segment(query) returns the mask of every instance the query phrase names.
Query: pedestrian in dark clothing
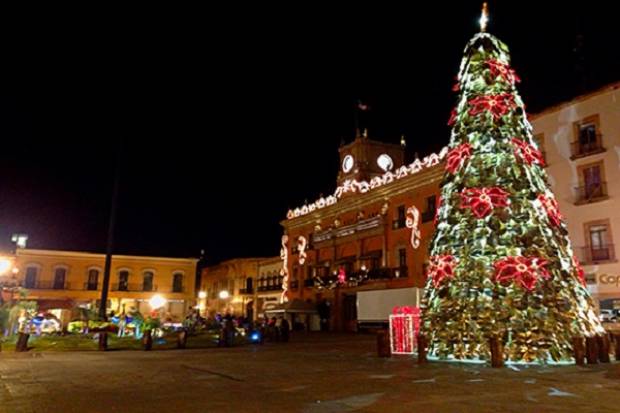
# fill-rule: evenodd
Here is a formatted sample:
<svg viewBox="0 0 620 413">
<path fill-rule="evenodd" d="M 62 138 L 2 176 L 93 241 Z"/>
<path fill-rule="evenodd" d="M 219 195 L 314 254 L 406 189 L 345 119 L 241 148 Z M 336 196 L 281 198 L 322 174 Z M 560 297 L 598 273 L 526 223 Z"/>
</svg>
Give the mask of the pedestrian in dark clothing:
<svg viewBox="0 0 620 413">
<path fill-rule="evenodd" d="M 286 318 L 282 318 L 280 324 L 280 332 L 281 340 L 284 342 L 288 342 L 289 340 L 290 326 Z"/>
</svg>

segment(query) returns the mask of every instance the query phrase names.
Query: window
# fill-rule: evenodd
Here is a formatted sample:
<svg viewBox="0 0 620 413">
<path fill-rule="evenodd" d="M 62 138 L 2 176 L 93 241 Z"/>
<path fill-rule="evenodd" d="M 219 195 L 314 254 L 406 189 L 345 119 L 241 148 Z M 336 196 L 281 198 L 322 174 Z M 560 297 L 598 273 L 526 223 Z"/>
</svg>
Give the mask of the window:
<svg viewBox="0 0 620 413">
<path fill-rule="evenodd" d="M 246 278 L 246 293 L 252 293 L 253 291 L 253 280 L 251 277 L 247 277 L 249 278 Z"/>
<path fill-rule="evenodd" d="M 87 290 L 97 290 L 98 284 L 98 282 L 99 270 L 95 269 L 91 269 L 88 271 L 88 275 Z"/>
<path fill-rule="evenodd" d="M 422 214 L 422 223 L 426 222 L 433 221 L 435 216 L 437 205 L 437 199 L 436 195 L 433 195 L 426 198 L 426 208 L 424 212 Z"/>
<path fill-rule="evenodd" d="M 24 286 L 25 288 L 29 288 L 31 289 L 36 288 L 36 281 L 38 273 L 38 268 L 34 267 L 28 267 L 26 270 L 25 282 Z"/>
<path fill-rule="evenodd" d="M 406 248 L 400 248 L 398 251 L 398 259 L 399 267 L 401 267 L 402 268 L 407 266 Z"/>
<path fill-rule="evenodd" d="M 173 292 L 183 292 L 183 274 L 179 273 L 175 273 L 173 276 Z"/>
<path fill-rule="evenodd" d="M 572 145 L 572 159 L 589 155 L 602 152 L 605 150 L 602 145 L 602 137 L 600 133 L 599 120 L 599 115 L 592 115 L 574 124 L 575 135 L 575 139 Z"/>
<path fill-rule="evenodd" d="M 535 136 L 534 134 L 533 139 L 535 143 L 542 155 L 545 164 L 547 164 L 544 135 L 545 134 L 541 133 L 536 135 Z"/>
<path fill-rule="evenodd" d="M 128 282 L 129 272 L 125 270 L 119 272 L 119 278 L 118 291 L 127 291 L 128 289 Z"/>
<path fill-rule="evenodd" d="M 153 281 L 154 275 L 152 271 L 145 271 L 143 275 L 143 286 L 142 290 L 145 291 L 153 291 Z"/>
<path fill-rule="evenodd" d="M 56 268 L 54 274 L 54 280 L 53 289 L 63 289 L 65 288 L 65 284 L 66 274 L 67 270 L 64 268 Z"/>
<path fill-rule="evenodd" d="M 615 259 L 615 251 L 613 245 L 609 220 L 600 220 L 585 224 L 586 234 L 586 240 L 587 244 L 585 253 L 586 262 L 590 263 L 604 261 L 610 261 Z"/>
<path fill-rule="evenodd" d="M 406 206 L 402 205 L 397 207 L 397 218 L 393 223 L 393 228 L 396 229 L 404 228 L 405 227 L 406 215 L 405 207 Z"/>
<path fill-rule="evenodd" d="M 589 232 L 590 250 L 592 257 L 593 261 L 609 260 L 610 256 L 608 248 L 608 229 L 606 225 L 594 225 L 589 227 Z"/>
<path fill-rule="evenodd" d="M 578 168 L 579 172 L 580 185 L 577 189 L 577 204 L 580 204 L 592 202 L 607 198 L 606 184 L 604 177 L 604 165 L 602 161 L 597 163 L 581 166 Z"/>
</svg>

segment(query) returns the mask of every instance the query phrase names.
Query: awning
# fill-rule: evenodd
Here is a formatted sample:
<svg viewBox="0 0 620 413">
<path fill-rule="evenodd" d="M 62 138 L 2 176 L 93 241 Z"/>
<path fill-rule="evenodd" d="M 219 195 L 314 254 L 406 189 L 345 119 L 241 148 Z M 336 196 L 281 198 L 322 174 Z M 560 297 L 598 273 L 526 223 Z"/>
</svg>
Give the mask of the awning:
<svg viewBox="0 0 620 413">
<path fill-rule="evenodd" d="M 311 303 L 304 302 L 296 298 L 295 300 L 278 305 L 271 309 L 267 309 L 263 312 L 272 314 L 279 313 L 317 313 L 316 306 Z"/>
</svg>

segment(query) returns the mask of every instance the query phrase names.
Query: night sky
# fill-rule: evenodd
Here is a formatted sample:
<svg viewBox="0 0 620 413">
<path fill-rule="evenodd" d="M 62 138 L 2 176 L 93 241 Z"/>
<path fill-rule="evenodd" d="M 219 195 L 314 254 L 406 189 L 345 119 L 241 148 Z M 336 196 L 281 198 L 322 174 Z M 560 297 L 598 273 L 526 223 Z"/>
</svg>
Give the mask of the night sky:
<svg viewBox="0 0 620 413">
<path fill-rule="evenodd" d="M 256 8 L 171 13 L 95 24 L 89 21 L 45 27 L 24 26 L 18 34 L 4 38 L 3 68 L 6 72 L 0 90 L 0 132 L 3 139 L 0 167 L 0 245 L 8 249 L 11 232 L 29 233 L 29 247 L 105 252 L 116 143 L 124 138 L 116 253 L 197 257 L 203 248 L 210 264 L 226 258 L 277 255 L 282 231 L 279 222 L 290 208 L 333 192 L 338 168 L 338 146 L 343 138 L 347 143 L 353 139 L 354 104 L 359 98 L 372 107 L 365 121 L 372 138 L 395 143 L 405 133 L 409 151 L 423 155 L 448 143 L 447 120 L 455 99 L 451 90 L 465 44 L 478 29 L 480 1 L 415 3 L 398 8 L 312 9 L 301 10 Z M 575 95 L 584 82 L 590 89 L 620 79 L 620 36 L 612 3 L 592 1 L 575 7 L 567 2 L 501 2 L 490 2 L 491 31 L 511 47 L 513 65 L 523 80 L 519 89 L 531 113 Z M 578 32 L 584 41 L 580 59 L 574 52 Z"/>
</svg>

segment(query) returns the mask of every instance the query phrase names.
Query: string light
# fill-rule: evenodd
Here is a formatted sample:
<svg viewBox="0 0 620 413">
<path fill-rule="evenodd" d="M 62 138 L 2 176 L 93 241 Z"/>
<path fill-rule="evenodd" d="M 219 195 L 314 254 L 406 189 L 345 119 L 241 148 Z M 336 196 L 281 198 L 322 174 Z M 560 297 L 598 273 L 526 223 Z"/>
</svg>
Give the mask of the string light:
<svg viewBox="0 0 620 413">
<path fill-rule="evenodd" d="M 423 158 L 423 160 L 417 159 L 409 165 L 404 165 L 397 170 L 396 173 L 389 171 L 380 176 L 376 176 L 369 181 L 346 180 L 335 190 L 334 194 L 325 198 L 321 198 L 313 203 L 287 211 L 287 219 L 293 219 L 302 216 L 319 209 L 336 204 L 339 198 L 348 193 L 365 193 L 382 186 L 386 185 L 410 175 L 413 175 L 438 164 L 445 158 L 448 152 L 448 148 L 444 147 L 438 154 L 434 153 Z"/>
<path fill-rule="evenodd" d="M 283 276 L 282 291 L 280 301 L 282 303 L 288 302 L 288 281 L 289 277 L 288 266 L 288 235 L 283 235 L 281 239 L 281 247 L 280 256 L 283 263 L 282 269 L 280 271 L 280 275 Z"/>
<path fill-rule="evenodd" d="M 406 227 L 411 229 L 411 244 L 414 249 L 416 249 L 420 246 L 421 236 L 421 232 L 419 228 L 420 214 L 419 210 L 414 206 L 412 206 L 407 209 Z"/>
</svg>

